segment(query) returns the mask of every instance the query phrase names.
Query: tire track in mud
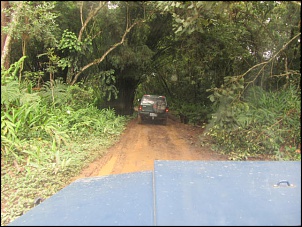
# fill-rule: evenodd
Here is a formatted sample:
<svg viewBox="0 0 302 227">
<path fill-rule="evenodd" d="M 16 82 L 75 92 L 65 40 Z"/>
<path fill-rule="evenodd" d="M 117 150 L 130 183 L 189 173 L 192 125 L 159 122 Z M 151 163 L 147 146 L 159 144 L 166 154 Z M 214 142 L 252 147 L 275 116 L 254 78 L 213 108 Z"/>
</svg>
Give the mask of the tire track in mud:
<svg viewBox="0 0 302 227">
<path fill-rule="evenodd" d="M 139 125 L 137 119 L 133 119 L 128 123 L 127 127 L 121 136 L 118 142 L 107 150 L 106 154 L 98 160 L 90 164 L 88 168 L 84 169 L 80 175 L 76 179 L 84 177 L 100 176 L 112 174 L 117 174 L 141 171 L 152 171 L 154 167 L 154 160 L 213 160 L 217 159 L 224 160 L 226 159 L 218 156 L 212 157 L 213 153 L 209 152 L 202 147 L 192 145 L 192 137 L 198 138 L 197 137 L 202 130 L 193 131 L 191 126 L 182 124 L 169 118 L 166 126 L 152 122 L 146 122 Z"/>
</svg>

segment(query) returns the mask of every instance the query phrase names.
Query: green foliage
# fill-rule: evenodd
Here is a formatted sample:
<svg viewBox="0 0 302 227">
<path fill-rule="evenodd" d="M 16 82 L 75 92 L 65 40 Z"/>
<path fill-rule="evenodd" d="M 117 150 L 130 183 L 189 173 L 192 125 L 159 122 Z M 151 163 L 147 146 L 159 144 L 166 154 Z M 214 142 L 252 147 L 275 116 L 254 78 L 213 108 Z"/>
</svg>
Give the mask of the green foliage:
<svg viewBox="0 0 302 227">
<path fill-rule="evenodd" d="M 78 40 L 78 38 L 74 32 L 67 31 L 69 30 L 67 29 L 66 28 L 63 32 L 61 39 L 58 45 L 58 49 L 63 51 L 61 52 L 65 53 L 66 52 L 70 54 L 73 53 L 81 53 L 85 52 L 86 55 L 87 53 L 87 51 L 91 51 L 90 47 L 92 46 L 92 41 L 90 37 L 86 37 L 83 41 Z"/>
<path fill-rule="evenodd" d="M 86 108 L 83 108 L 76 110 L 70 108 L 66 108 L 64 113 L 62 109 L 62 112 L 58 115 L 56 120 L 59 124 L 62 129 L 68 130 L 71 136 L 75 137 L 84 136 L 88 136 L 92 133 L 95 135 L 110 136 L 114 135 L 122 130 L 125 122 L 125 118 L 120 116 L 116 116 L 114 110 L 110 109 L 103 109 L 101 110 L 91 105 Z"/>
<path fill-rule="evenodd" d="M 92 91 L 94 99 L 93 102 L 97 107 L 103 106 L 102 105 L 105 100 L 109 101 L 112 99 L 117 99 L 118 94 L 118 90 L 115 86 L 116 81 L 116 77 L 114 74 L 114 70 L 109 70 L 107 71 L 103 71 L 96 73 L 88 78 L 85 83 L 85 86 L 90 88 Z"/>
<path fill-rule="evenodd" d="M 74 75 L 77 72 L 83 67 L 83 62 L 85 62 L 88 60 L 83 60 L 83 58 L 87 59 L 88 53 L 92 54 L 92 40 L 88 35 L 83 41 L 79 40 L 75 33 L 73 32 L 68 31 L 68 29 L 65 29 L 60 40 L 60 42 L 57 47 L 64 55 L 68 55 L 65 57 L 63 57 L 58 60 L 58 66 L 64 69 L 68 67 L 67 79 L 67 83 L 71 83 Z"/>
<path fill-rule="evenodd" d="M 41 166 L 59 169 L 68 164 L 70 158 L 62 159 L 59 151 L 64 146 L 68 146 L 68 141 L 71 137 L 88 136 L 92 133 L 99 135 L 112 137 L 122 130 L 126 119 L 122 117 L 116 117 L 113 110 L 99 110 L 91 105 L 94 99 L 92 89 L 86 89 L 82 88 L 78 85 L 74 86 L 68 86 L 59 78 L 52 82 L 49 81 L 44 84 L 40 92 L 36 92 L 32 93 L 31 84 L 27 81 L 23 81 L 20 85 L 13 75 L 3 71 L 2 79 L 1 106 L 1 155 L 6 159 L 15 159 L 23 164 L 35 166 L 40 169 Z M 16 64 L 14 64 L 7 72 L 12 72 Z M 107 79 L 102 83 L 111 83 L 111 78 Z"/>
<path fill-rule="evenodd" d="M 244 84 L 244 79 L 241 77 L 231 77 L 229 76 L 224 78 L 225 84 L 220 87 L 222 88 L 215 88 L 207 90 L 209 91 L 213 91 L 213 94 L 210 95 L 209 98 L 213 103 L 214 108 L 217 108 L 216 113 L 213 114 L 211 121 L 208 127 L 215 125 L 227 132 L 237 128 L 238 126 L 236 119 L 237 114 L 248 109 L 248 105 L 244 102 L 241 101 L 241 97 L 244 87 L 243 82 Z"/>
<path fill-rule="evenodd" d="M 10 65 L 9 69 L 7 69 L 1 68 L 1 85 L 5 85 L 6 83 L 10 81 L 15 80 L 18 78 L 18 74 L 20 69 L 23 64 L 25 59 L 26 59 L 26 56 L 22 56 L 18 61 Z"/>
<path fill-rule="evenodd" d="M 60 131 L 52 115 L 45 106 L 40 103 L 40 97 L 35 94 L 28 94 L 29 99 L 25 100 L 20 106 L 12 107 L 6 112 L 2 111 L 2 115 L 1 122 L 2 123 L 1 130 L 2 135 L 5 142 L 1 145 L 4 152 L 3 155 L 9 158 L 13 155 L 19 159 L 23 159 L 24 152 L 30 144 L 29 140 L 33 138 L 49 140 L 52 138 L 56 139 L 56 144 L 60 144 L 60 138 L 67 139 L 63 132 Z M 34 100 L 32 96 L 36 97 Z M 7 146 L 12 144 L 14 146 Z"/>
<path fill-rule="evenodd" d="M 76 109 L 83 108 L 87 106 L 93 102 L 94 95 L 93 94 L 93 89 L 88 87 L 89 88 L 83 88 L 79 85 L 81 84 L 75 84 L 77 85 L 69 86 L 68 87 L 65 94 L 64 104 L 66 104 L 70 107 Z"/>
<path fill-rule="evenodd" d="M 66 49 L 72 52 L 72 51 L 77 52 L 81 51 L 81 44 L 78 40 L 75 34 L 74 33 L 67 30 L 64 30 L 62 37 L 58 46 L 58 48 L 64 51 Z"/>
<path fill-rule="evenodd" d="M 24 71 L 23 74 L 25 84 L 24 82 L 24 84 L 26 88 L 27 88 L 29 93 L 35 92 L 33 90 L 34 86 L 35 87 L 38 89 L 40 89 L 41 85 L 41 82 L 44 75 L 44 72 L 39 70 L 36 72 L 28 71 Z"/>
<path fill-rule="evenodd" d="M 5 33 L 9 33 L 16 39 L 32 38 L 37 40 L 42 41 L 47 45 L 53 45 L 55 42 L 55 35 L 58 28 L 56 23 L 57 13 L 53 12 L 53 10 L 57 2 L 55 1 L 12 1 L 9 8 L 3 11 L 9 15 L 17 13 L 16 17 L 18 18 L 13 25 L 9 23 L 7 26 L 0 27 Z M 21 5 L 21 9 L 17 10 L 20 5 Z"/>
<path fill-rule="evenodd" d="M 59 78 L 53 81 L 48 81 L 44 83 L 40 92 L 39 93 L 43 100 L 47 105 L 61 106 L 66 104 L 67 102 L 66 95 L 68 87 L 63 81 L 61 78 Z"/>
<path fill-rule="evenodd" d="M 208 127 L 206 134 L 211 136 L 215 141 L 216 145 L 216 149 L 220 150 L 231 155 L 232 159 L 247 159 L 251 156 L 256 155 L 269 155 L 273 156 L 278 160 L 301 160 L 300 150 L 301 142 L 300 124 L 301 104 L 300 91 L 293 86 L 288 87 L 279 91 L 267 92 L 261 88 L 256 86 L 249 89 L 245 96 L 244 101 L 241 101 L 242 108 L 234 110 L 234 105 L 226 105 L 222 104 L 214 116 L 216 116 Z"/>
<path fill-rule="evenodd" d="M 125 122 L 125 118 L 121 117 L 116 117 L 113 110 L 99 110 L 95 107 L 91 106 L 90 107 L 77 110 L 71 108 L 55 109 L 50 109 L 43 105 L 23 105 L 20 107 L 11 109 L 9 114 L 3 111 L 1 119 L 1 135 L 3 143 L 1 144 L 3 157 L 7 159 L 14 158 L 28 165 L 34 165 L 38 167 L 42 164 L 53 168 L 58 166 L 51 166 L 54 159 L 56 164 L 60 163 L 60 153 L 57 152 L 64 146 L 68 146 L 70 138 L 76 138 L 80 136 L 88 136 L 92 134 L 109 137 L 116 135 L 123 130 L 123 126 Z"/>
<path fill-rule="evenodd" d="M 1 164 L 5 164 L 1 168 L 1 200 L 6 202 L 6 207 L 1 213 L 1 222 L 6 224 L 31 208 L 34 198 L 38 195 L 45 199 L 50 196 L 66 185 L 70 178 L 79 173 L 83 166 L 102 154 L 104 148 L 111 144 L 124 128 L 127 118 L 118 116 L 117 118 L 113 110 L 107 109 L 99 110 L 91 105 L 86 108 L 76 109 L 63 105 L 56 108 L 51 108 L 43 102 L 35 102 L 32 101 L 18 106 L 14 106 L 8 105 L 8 111 L 1 110 Z M 15 191 L 17 193 L 9 193 Z"/>
<path fill-rule="evenodd" d="M 9 82 L 4 85 L 1 85 L 1 110 L 3 105 L 4 108 L 8 108 L 12 103 L 15 103 L 20 99 L 21 93 L 20 91 L 18 82 L 16 80 L 12 80 L 14 81 Z"/>
<path fill-rule="evenodd" d="M 211 106 L 207 106 L 199 103 L 187 103 L 189 102 L 183 103 L 181 100 L 177 102 L 171 102 L 171 104 L 169 107 L 173 114 L 179 116 L 182 123 L 188 124 L 198 125 L 202 125 L 208 122 L 211 116 L 212 111 Z"/>
<path fill-rule="evenodd" d="M 61 148 L 57 156 L 60 160 L 60 164 L 61 168 L 44 168 L 41 161 L 40 162 L 40 167 L 34 163 L 38 164 L 38 160 L 42 160 L 47 159 L 47 149 L 43 150 L 44 142 L 35 140 L 33 147 L 37 146 L 41 148 L 30 160 L 29 165 L 22 165 L 20 162 L 2 159 L 1 176 L 1 201 L 4 205 L 1 214 L 1 225 L 4 226 L 29 210 L 34 207 L 33 201 L 38 197 L 40 197 L 44 200 L 51 196 L 72 182 L 72 178 L 78 175 L 84 167 L 105 153 L 105 148 L 112 144 L 116 140 L 112 139 L 91 135 L 87 138 L 79 138 L 71 143 L 69 143 L 69 147 Z"/>
<path fill-rule="evenodd" d="M 12 220 L 33 207 L 33 200 L 38 195 L 44 198 L 51 196 L 67 184 L 70 178 L 78 174 L 84 166 L 103 153 L 105 147 L 109 146 L 123 130 L 127 119 L 121 116 L 116 116 L 114 110 L 108 109 L 99 110 L 90 103 L 94 99 L 92 89 L 85 89 L 78 86 L 68 86 L 60 80 L 45 83 L 40 92 L 32 92 L 31 85 L 25 80 L 19 85 L 18 80 L 11 75 L 4 78 L 2 76 L 1 123 L 1 201 L 6 204 L 1 213 L 1 224 L 6 225 Z"/>
<path fill-rule="evenodd" d="M 109 71 L 104 71 L 99 73 L 97 76 L 99 76 L 99 82 L 97 83 L 97 87 L 100 92 L 100 96 L 99 94 L 100 99 L 107 99 L 107 101 L 111 100 L 112 96 L 116 99 L 117 99 L 118 90 L 117 90 L 115 86 L 116 78 L 114 74 L 114 70 L 107 70 Z"/>
<path fill-rule="evenodd" d="M 126 118 L 116 116 L 113 109 L 98 110 L 95 106 L 101 107 L 103 102 L 117 97 L 116 78 L 131 77 L 141 83 L 137 92 L 140 99 L 143 92 L 152 90 L 170 97 L 171 110 L 188 117 L 188 123 L 198 124 L 207 120 L 210 113 L 214 113 L 206 132 L 212 137 L 218 150 L 225 152 L 234 160 L 247 159 L 254 155 L 273 155 L 278 160 L 300 160 L 300 154 L 296 150 L 301 146 L 300 121 L 301 108 L 300 87 L 300 66 L 301 62 L 300 41 L 295 39 L 274 59 L 265 65 L 261 64 L 276 54 L 287 42 L 300 33 L 301 7 L 294 2 L 259 1 L 241 2 L 179 2 L 175 1 L 139 3 L 135 2 L 118 2 L 119 7 L 113 9 L 103 8 L 85 28 L 80 42 L 75 31 L 80 31 L 82 26 L 78 2 L 65 1 L 57 2 L 30 2 L 22 2 L 24 7 L 20 11 L 17 25 L 3 27 L 3 32 L 8 33 L 16 40 L 11 49 L 11 57 L 14 61 L 22 55 L 21 41 L 28 46 L 26 64 L 23 57 L 7 70 L 1 69 L 1 171 L 1 199 L 8 201 L 0 214 L 2 222 L 18 216 L 25 210 L 30 209 L 33 197 L 40 192 L 47 197 L 59 190 L 73 174 L 78 173 L 84 163 L 100 155 L 99 147 L 106 145 L 122 131 Z M 58 79 L 60 70 L 68 68 L 67 81 L 85 65 L 99 58 L 115 43 L 119 42 L 125 29 L 126 14 L 129 23 L 143 17 L 147 19 L 151 11 L 152 16 L 148 22 L 136 27 L 127 35 L 125 42 L 108 55 L 103 63 L 88 69 L 82 76 L 83 82 L 73 86 L 68 86 Z M 84 19 L 95 7 L 96 2 L 86 2 L 82 11 Z M 240 75 L 258 63 L 261 68 L 258 72 L 253 71 L 244 78 L 229 75 Z M 46 80 L 41 92 L 35 93 L 32 88 L 42 81 Z M 9 14 L 16 12 L 19 2 L 10 2 Z M 24 79 L 21 84 L 22 66 L 26 67 L 28 71 L 23 73 Z M 245 92 L 244 83 L 249 83 L 250 89 Z M 87 148 L 94 146 L 88 153 Z M 157 13 L 152 6 L 157 6 Z"/>
<path fill-rule="evenodd" d="M 214 25 L 212 24 L 217 24 L 217 16 L 219 13 L 221 20 L 224 16 L 225 12 L 228 7 L 230 3 L 225 2 L 205 1 L 195 1 L 185 2 L 169 1 L 167 2 L 159 2 L 155 3 L 157 8 L 162 11 L 171 13 L 174 19 L 173 28 L 174 32 L 179 35 L 187 34 L 191 34 L 194 32 L 204 32 L 208 27 Z"/>
<path fill-rule="evenodd" d="M 63 82 L 63 78 L 58 78 L 53 81 L 46 81 L 43 85 L 41 89 L 38 93 L 44 103 L 49 106 L 53 106 L 57 107 L 67 105 L 73 108 L 82 108 L 88 105 L 93 102 L 94 97 L 92 88 L 87 87 L 83 86 L 81 88 L 81 84 L 77 84 L 73 86 L 70 86 Z M 28 90 L 31 91 L 31 89 Z"/>
</svg>

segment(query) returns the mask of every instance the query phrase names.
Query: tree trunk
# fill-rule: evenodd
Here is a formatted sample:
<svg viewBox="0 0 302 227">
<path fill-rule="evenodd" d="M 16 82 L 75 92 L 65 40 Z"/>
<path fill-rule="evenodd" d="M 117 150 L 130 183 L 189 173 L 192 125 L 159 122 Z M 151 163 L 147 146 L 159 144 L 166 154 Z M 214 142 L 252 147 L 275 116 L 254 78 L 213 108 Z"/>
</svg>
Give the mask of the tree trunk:
<svg viewBox="0 0 302 227">
<path fill-rule="evenodd" d="M 137 88 L 139 81 L 135 79 L 135 78 L 128 75 L 124 72 L 117 76 L 117 78 L 116 85 L 115 85 L 119 92 L 118 97 L 115 101 L 115 99 L 110 100 L 110 101 L 105 103 L 104 107 L 108 107 L 116 109 L 115 110 L 116 114 L 123 115 L 132 115 L 134 111 L 133 100 L 134 102 L 135 95 L 135 91 Z"/>
<path fill-rule="evenodd" d="M 22 9 L 24 2 L 22 1 L 15 3 L 18 4 L 16 11 L 12 13 L 11 18 L 9 29 L 8 33 L 5 40 L 4 41 L 4 45 L 1 54 L 1 66 L 5 67 L 6 64 L 8 64 L 8 66 L 6 69 L 9 67 L 9 61 L 11 45 L 12 37 L 12 32 L 14 31 L 19 20 L 19 13 Z"/>
<path fill-rule="evenodd" d="M 7 38 L 7 34 L 1 32 L 1 57 L 4 52 L 5 49 L 6 52 L 10 52 L 10 50 L 7 46 L 4 50 L 5 45 Z M 1 29 L 2 31 L 2 27 L 5 26 L 9 23 L 9 19 L 4 12 L 1 11 Z M 2 61 L 2 56 L 1 59 L 1 66 L 4 66 L 5 69 L 8 69 L 10 64 L 9 60 L 9 56 L 7 57 L 6 57 L 5 61 L 6 62 Z M 9 1 L 1 1 L 1 9 L 5 9 L 9 8 Z M 10 43 L 10 40 L 8 40 L 8 43 Z M 7 53 L 6 54 L 7 56 Z"/>
</svg>

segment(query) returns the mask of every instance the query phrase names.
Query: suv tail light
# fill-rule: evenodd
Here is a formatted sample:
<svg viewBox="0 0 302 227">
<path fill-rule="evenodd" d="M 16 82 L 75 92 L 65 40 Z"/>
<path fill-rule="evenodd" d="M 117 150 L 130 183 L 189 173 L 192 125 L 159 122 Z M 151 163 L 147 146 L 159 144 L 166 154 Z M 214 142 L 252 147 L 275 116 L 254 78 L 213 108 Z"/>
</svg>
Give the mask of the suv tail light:
<svg viewBox="0 0 302 227">
<path fill-rule="evenodd" d="M 138 110 L 141 111 L 142 109 L 142 105 L 139 105 Z"/>
<path fill-rule="evenodd" d="M 168 106 L 167 108 L 166 106 L 165 112 L 168 112 L 169 110 Z"/>
</svg>

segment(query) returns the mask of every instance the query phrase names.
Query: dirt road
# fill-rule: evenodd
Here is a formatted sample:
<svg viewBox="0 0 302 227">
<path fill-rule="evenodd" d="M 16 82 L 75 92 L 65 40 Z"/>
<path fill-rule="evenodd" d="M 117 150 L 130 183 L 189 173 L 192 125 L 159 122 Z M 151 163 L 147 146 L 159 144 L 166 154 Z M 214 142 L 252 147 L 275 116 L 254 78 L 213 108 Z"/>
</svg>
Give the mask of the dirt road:
<svg viewBox="0 0 302 227">
<path fill-rule="evenodd" d="M 101 158 L 90 164 L 88 168 L 84 169 L 80 175 L 76 179 L 84 177 L 100 176 L 104 175 L 125 173 L 141 171 L 153 170 L 153 164 L 154 160 L 227 160 L 227 158 L 215 153 L 208 148 L 200 145 L 200 136 L 203 130 L 201 127 L 194 126 L 183 124 L 169 118 L 166 126 L 151 121 L 139 125 L 137 119 L 133 119 L 127 126 L 120 139 L 116 144 L 109 148 L 107 153 Z"/>
</svg>

